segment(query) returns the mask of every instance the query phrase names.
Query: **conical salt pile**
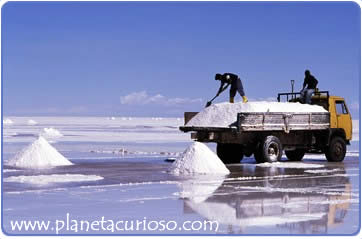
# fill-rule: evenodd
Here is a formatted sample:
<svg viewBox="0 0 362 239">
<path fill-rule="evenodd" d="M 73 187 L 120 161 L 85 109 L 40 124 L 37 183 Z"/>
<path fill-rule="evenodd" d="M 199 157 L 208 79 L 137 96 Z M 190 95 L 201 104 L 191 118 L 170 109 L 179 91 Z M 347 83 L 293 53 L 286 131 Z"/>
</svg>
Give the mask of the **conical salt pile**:
<svg viewBox="0 0 362 239">
<path fill-rule="evenodd" d="M 23 150 L 17 154 L 7 162 L 7 166 L 8 165 L 21 168 L 29 168 L 33 169 L 46 168 L 57 166 L 62 166 L 71 165 L 73 164 L 62 155 L 42 137 L 40 135 L 39 138 L 32 143 Z"/>
<path fill-rule="evenodd" d="M 186 149 L 181 158 L 177 159 L 172 165 L 170 171 L 171 173 L 180 175 L 181 174 L 223 174 L 225 175 L 230 173 L 230 172 L 223 163 L 214 152 L 209 149 L 205 144 L 199 142 L 195 142 Z"/>
</svg>

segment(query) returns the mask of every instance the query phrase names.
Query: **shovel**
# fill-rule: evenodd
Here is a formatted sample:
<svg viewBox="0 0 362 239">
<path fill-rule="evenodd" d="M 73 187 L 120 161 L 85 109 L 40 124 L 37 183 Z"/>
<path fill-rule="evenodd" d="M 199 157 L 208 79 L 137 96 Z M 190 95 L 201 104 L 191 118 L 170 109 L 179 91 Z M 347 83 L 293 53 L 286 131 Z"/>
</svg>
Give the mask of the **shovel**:
<svg viewBox="0 0 362 239">
<path fill-rule="evenodd" d="M 209 107 L 212 103 L 213 100 L 218 97 L 219 94 L 215 95 L 215 97 L 211 99 L 211 100 L 206 103 L 205 108 Z"/>
</svg>

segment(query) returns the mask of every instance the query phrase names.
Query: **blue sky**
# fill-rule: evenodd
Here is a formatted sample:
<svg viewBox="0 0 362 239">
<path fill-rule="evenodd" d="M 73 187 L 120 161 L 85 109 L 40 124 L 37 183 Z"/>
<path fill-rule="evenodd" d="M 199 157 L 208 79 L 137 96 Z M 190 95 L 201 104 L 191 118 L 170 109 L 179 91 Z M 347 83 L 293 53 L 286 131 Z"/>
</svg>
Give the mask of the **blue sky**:
<svg viewBox="0 0 362 239">
<path fill-rule="evenodd" d="M 207 101 L 215 95 L 220 83 L 214 81 L 214 73 L 233 72 L 240 75 L 248 98 L 252 100 L 268 99 L 276 96 L 279 91 L 290 91 L 290 80 L 295 80 L 298 91 L 303 84 L 304 70 L 308 68 L 317 79 L 321 90 L 329 90 L 331 94 L 345 97 L 354 118 L 358 118 L 360 79 L 360 7 L 353 2 L 192 2 L 9 2 L 2 7 L 3 109 L 5 115 L 91 115 L 114 116 L 182 116 L 183 111 L 200 111 Z M 228 92 L 226 92 L 214 102 L 227 101 Z M 239 95 L 236 100 L 241 100 Z"/>
</svg>

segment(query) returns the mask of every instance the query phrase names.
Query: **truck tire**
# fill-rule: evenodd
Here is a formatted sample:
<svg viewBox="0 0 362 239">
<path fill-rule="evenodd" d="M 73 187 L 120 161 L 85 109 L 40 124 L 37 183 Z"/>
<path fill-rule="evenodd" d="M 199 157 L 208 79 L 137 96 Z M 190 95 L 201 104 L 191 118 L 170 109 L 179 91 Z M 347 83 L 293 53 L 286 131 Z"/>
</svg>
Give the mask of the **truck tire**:
<svg viewBox="0 0 362 239">
<path fill-rule="evenodd" d="M 261 156 L 264 162 L 268 162 L 271 163 L 275 162 L 280 161 L 280 160 L 282 156 L 282 145 L 280 141 L 277 137 L 273 136 L 268 136 L 264 138 L 261 143 Z"/>
<path fill-rule="evenodd" d="M 346 153 L 346 144 L 345 140 L 342 137 L 336 136 L 330 140 L 329 146 L 326 148 L 325 155 L 328 161 L 333 162 L 339 162 L 343 161 Z"/>
<path fill-rule="evenodd" d="M 294 149 L 296 150 L 286 151 L 285 150 L 286 157 L 287 155 L 288 160 L 293 161 L 301 161 L 303 158 L 305 154 L 305 150 L 303 149 Z"/>
<path fill-rule="evenodd" d="M 243 153 L 242 146 L 239 144 L 226 144 L 218 143 L 216 149 L 218 157 L 221 159 L 224 164 L 227 164 L 240 163 L 243 157 Z"/>
</svg>

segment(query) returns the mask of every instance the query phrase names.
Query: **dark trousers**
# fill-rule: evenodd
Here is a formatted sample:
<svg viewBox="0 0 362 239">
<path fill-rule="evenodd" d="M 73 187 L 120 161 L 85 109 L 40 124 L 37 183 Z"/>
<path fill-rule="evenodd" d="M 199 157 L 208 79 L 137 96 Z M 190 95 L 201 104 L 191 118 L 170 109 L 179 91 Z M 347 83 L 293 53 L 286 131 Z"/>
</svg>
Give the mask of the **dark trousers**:
<svg viewBox="0 0 362 239">
<path fill-rule="evenodd" d="M 230 97 L 235 97 L 237 91 L 238 93 L 239 91 L 240 96 L 245 96 L 245 95 L 242 83 L 240 79 L 241 78 L 238 78 L 235 83 L 231 85 L 230 92 Z"/>
</svg>

